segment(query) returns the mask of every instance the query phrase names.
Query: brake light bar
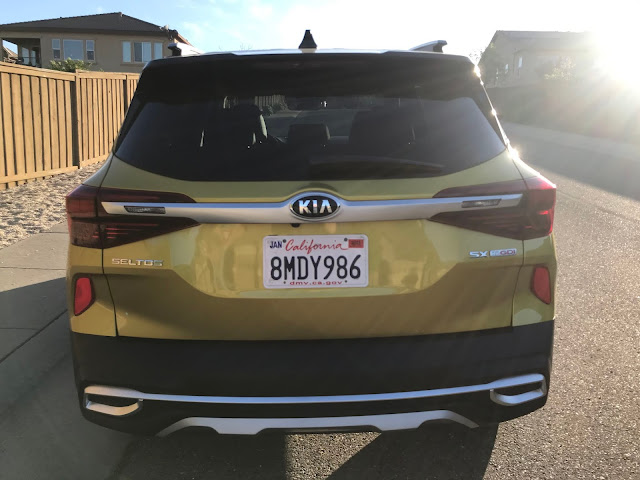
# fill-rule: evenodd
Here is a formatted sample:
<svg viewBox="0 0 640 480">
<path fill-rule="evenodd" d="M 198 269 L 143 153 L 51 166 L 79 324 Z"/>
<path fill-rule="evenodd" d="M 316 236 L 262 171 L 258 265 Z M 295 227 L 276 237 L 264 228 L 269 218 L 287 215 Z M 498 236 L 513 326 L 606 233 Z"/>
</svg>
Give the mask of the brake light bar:
<svg viewBox="0 0 640 480">
<path fill-rule="evenodd" d="M 431 217 L 431 221 L 442 223 L 481 232 L 509 238 L 524 240 L 548 236 L 552 232 L 556 197 L 556 186 L 543 176 L 538 176 L 527 179 L 446 189 L 436 194 L 433 198 L 470 197 L 477 197 L 510 194 L 522 194 L 522 200 L 518 206 L 506 208 L 485 208 L 481 210 L 465 210 L 453 212 L 444 212 Z"/>
<path fill-rule="evenodd" d="M 198 225 L 197 221 L 187 218 L 166 217 L 158 210 L 152 213 L 159 213 L 158 217 L 122 215 L 109 215 L 102 207 L 102 202 L 161 203 L 196 203 L 193 199 L 185 195 L 169 192 L 154 192 L 94 187 L 85 185 L 80 185 L 66 197 L 67 215 L 71 244 L 91 248 L 109 248 L 138 241 Z"/>
<path fill-rule="evenodd" d="M 439 192 L 434 195 L 434 198 L 472 197 L 481 196 L 487 196 L 509 194 L 518 194 L 523 193 L 526 189 L 525 180 L 519 179 L 517 180 L 509 181 L 467 186 L 455 187 L 446 189 Z"/>
</svg>

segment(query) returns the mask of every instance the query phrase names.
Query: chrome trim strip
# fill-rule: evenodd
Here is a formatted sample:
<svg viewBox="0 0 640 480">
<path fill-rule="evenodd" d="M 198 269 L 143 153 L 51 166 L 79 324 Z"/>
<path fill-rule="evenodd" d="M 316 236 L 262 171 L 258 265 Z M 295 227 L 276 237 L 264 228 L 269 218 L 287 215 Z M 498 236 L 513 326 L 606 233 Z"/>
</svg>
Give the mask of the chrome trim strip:
<svg viewBox="0 0 640 480">
<path fill-rule="evenodd" d="M 122 417 L 133 414 L 142 408 L 142 400 L 135 401 L 131 405 L 125 406 L 113 406 L 87 400 L 89 395 L 85 394 L 84 397 L 84 407 L 88 410 L 112 416 Z"/>
<path fill-rule="evenodd" d="M 544 397 L 547 393 L 547 387 L 546 380 L 543 378 L 538 389 L 514 395 L 499 394 L 493 389 L 490 390 L 490 397 L 493 402 L 505 406 L 513 406 L 518 405 Z"/>
<path fill-rule="evenodd" d="M 497 206 L 464 208 L 464 210 L 514 207 L 520 203 L 523 194 L 498 195 L 465 197 L 366 201 L 348 201 L 332 196 L 338 200 L 341 206 L 336 214 L 326 219 L 302 219 L 293 215 L 289 208 L 291 201 L 301 195 L 310 196 L 317 195 L 330 196 L 323 192 L 303 192 L 283 202 L 263 203 L 147 203 L 125 202 L 102 202 L 103 207 L 107 213 L 117 215 L 158 216 L 158 214 L 143 214 L 129 213 L 125 207 L 164 207 L 167 216 L 190 218 L 200 223 L 284 224 L 293 223 L 315 223 L 324 221 L 332 223 L 427 219 L 439 213 L 463 210 L 463 202 L 471 202 L 496 199 L 500 201 Z"/>
<path fill-rule="evenodd" d="M 209 427 L 221 434 L 254 435 L 266 429 L 277 429 L 304 430 L 361 427 L 371 427 L 380 431 L 402 430 L 419 428 L 425 422 L 437 420 L 446 420 L 455 422 L 471 428 L 477 428 L 478 424 L 459 414 L 446 410 L 436 410 L 432 411 L 375 415 L 335 417 L 300 418 L 223 418 L 191 417 L 183 419 L 171 425 L 158 433 L 158 436 L 163 437 L 187 427 Z"/>
<path fill-rule="evenodd" d="M 216 396 L 199 396 L 146 393 L 131 389 L 125 388 L 94 385 L 86 387 L 84 391 L 85 396 L 90 394 L 145 400 L 214 404 L 262 404 L 266 405 L 281 404 L 345 403 L 414 399 L 471 393 L 545 382 L 544 376 L 540 374 L 527 374 L 519 376 L 503 379 L 484 384 L 418 391 L 352 395 L 310 396 L 288 397 L 238 397 Z"/>
</svg>

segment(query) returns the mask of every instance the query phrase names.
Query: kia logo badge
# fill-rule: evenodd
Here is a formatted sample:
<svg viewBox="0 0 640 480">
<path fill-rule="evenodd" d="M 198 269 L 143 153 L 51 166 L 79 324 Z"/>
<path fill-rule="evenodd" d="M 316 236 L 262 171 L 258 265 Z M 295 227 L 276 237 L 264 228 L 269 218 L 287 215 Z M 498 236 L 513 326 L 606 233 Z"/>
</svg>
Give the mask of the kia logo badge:
<svg viewBox="0 0 640 480">
<path fill-rule="evenodd" d="M 340 208 L 340 203 L 336 198 L 325 194 L 317 194 L 309 193 L 294 198 L 290 204 L 290 209 L 293 215 L 300 219 L 311 220 L 324 220 L 337 214 Z"/>
</svg>

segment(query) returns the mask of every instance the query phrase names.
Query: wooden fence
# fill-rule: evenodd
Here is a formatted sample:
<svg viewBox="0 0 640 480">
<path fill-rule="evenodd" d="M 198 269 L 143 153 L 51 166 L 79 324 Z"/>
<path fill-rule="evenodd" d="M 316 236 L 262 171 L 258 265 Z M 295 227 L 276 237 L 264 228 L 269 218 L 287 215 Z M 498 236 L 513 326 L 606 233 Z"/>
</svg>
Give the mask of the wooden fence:
<svg viewBox="0 0 640 480">
<path fill-rule="evenodd" d="M 0 190 L 34 180 L 70 171 L 106 159 L 112 147 L 138 82 L 138 74 L 90 72 L 67 73 L 10 64 L 0 63 Z"/>
</svg>

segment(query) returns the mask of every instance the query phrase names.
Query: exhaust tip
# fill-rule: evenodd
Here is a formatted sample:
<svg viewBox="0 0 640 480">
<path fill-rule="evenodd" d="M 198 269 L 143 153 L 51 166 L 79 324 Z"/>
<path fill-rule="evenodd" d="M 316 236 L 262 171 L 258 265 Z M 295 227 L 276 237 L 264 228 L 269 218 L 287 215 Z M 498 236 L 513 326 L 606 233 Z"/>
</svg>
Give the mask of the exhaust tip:
<svg viewBox="0 0 640 480">
<path fill-rule="evenodd" d="M 495 403 L 504 406 L 514 406 L 523 404 L 544 397 L 547 393 L 547 388 L 546 381 L 543 377 L 540 381 L 496 388 L 490 390 L 490 399 Z"/>
<path fill-rule="evenodd" d="M 103 395 L 87 394 L 85 392 L 84 399 L 84 408 L 87 410 L 111 416 L 120 417 L 131 415 L 141 410 L 143 404 L 143 400 L 139 399 L 119 397 L 112 397 Z"/>
</svg>

